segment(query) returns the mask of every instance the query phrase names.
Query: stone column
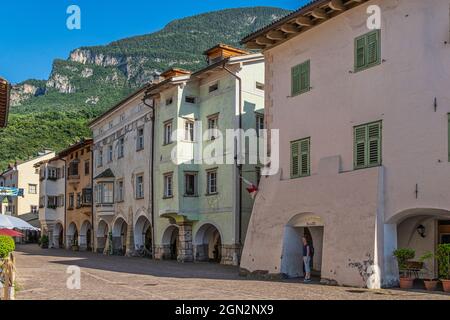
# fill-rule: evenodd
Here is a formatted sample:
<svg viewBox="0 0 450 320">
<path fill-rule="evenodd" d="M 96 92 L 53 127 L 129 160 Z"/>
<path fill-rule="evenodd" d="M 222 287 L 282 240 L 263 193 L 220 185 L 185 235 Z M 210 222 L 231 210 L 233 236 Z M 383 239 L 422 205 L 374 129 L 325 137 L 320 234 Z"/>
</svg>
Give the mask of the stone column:
<svg viewBox="0 0 450 320">
<path fill-rule="evenodd" d="M 128 221 L 127 231 L 126 242 L 126 249 L 125 256 L 133 256 L 135 252 L 134 239 L 134 232 L 133 217 L 133 213 L 132 208 L 129 208 Z"/>
<path fill-rule="evenodd" d="M 179 225 L 179 250 L 177 260 L 180 262 L 191 262 L 193 261 L 193 257 L 192 234 L 192 225 L 187 223 L 182 223 L 184 224 Z"/>
</svg>

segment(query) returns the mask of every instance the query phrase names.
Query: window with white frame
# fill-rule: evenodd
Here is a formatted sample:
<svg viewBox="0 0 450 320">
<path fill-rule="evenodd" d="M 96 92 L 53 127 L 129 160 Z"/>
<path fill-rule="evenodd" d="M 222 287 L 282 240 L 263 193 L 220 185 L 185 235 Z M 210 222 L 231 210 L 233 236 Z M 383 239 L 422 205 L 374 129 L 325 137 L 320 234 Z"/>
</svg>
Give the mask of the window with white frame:
<svg viewBox="0 0 450 320">
<path fill-rule="evenodd" d="M 185 120 L 185 129 L 184 138 L 186 141 L 190 141 L 193 142 L 194 140 L 194 121 L 190 120 Z"/>
<path fill-rule="evenodd" d="M 48 196 L 47 199 L 47 208 L 56 209 L 58 204 L 57 201 L 57 196 Z"/>
<path fill-rule="evenodd" d="M 123 180 L 118 180 L 117 183 L 117 202 L 122 202 L 124 199 L 124 185 Z"/>
<path fill-rule="evenodd" d="M 144 128 L 142 127 L 137 129 L 137 135 L 136 146 L 136 150 L 139 151 L 144 149 Z"/>
<path fill-rule="evenodd" d="M 37 194 L 37 185 L 35 184 L 29 184 L 28 187 L 28 193 L 31 194 Z"/>
<path fill-rule="evenodd" d="M 38 206 L 32 205 L 30 207 L 30 212 L 33 214 L 38 214 L 39 211 Z"/>
<path fill-rule="evenodd" d="M 213 170 L 211 170 L 207 171 L 207 194 L 215 194 L 218 192 L 217 187 L 217 170 L 215 169 Z"/>
<path fill-rule="evenodd" d="M 122 138 L 119 138 L 118 143 L 118 158 L 123 158 L 124 156 L 124 137 L 120 137 Z"/>
<path fill-rule="evenodd" d="M 169 173 L 164 175 L 164 198 L 174 197 L 173 196 L 173 173 Z"/>
<path fill-rule="evenodd" d="M 136 176 L 136 199 L 140 199 L 144 198 L 144 177 L 142 174 Z"/>
<path fill-rule="evenodd" d="M 64 207 L 65 197 L 64 195 L 59 195 L 57 198 L 57 206 L 60 207 Z"/>
<path fill-rule="evenodd" d="M 50 180 L 54 180 L 58 179 L 58 172 L 57 168 L 52 167 L 48 167 L 47 169 L 48 173 L 48 175 L 47 179 Z"/>
<path fill-rule="evenodd" d="M 104 183 L 99 183 L 97 186 L 97 202 L 100 204 L 113 204 L 114 202 L 114 186 L 113 182 L 102 182 Z"/>
<path fill-rule="evenodd" d="M 166 145 L 172 143 L 172 121 L 169 121 L 164 124 L 164 144 Z"/>
<path fill-rule="evenodd" d="M 209 139 L 212 140 L 216 139 L 218 136 L 218 114 L 214 115 L 212 115 L 208 117 L 208 125 Z"/>
</svg>

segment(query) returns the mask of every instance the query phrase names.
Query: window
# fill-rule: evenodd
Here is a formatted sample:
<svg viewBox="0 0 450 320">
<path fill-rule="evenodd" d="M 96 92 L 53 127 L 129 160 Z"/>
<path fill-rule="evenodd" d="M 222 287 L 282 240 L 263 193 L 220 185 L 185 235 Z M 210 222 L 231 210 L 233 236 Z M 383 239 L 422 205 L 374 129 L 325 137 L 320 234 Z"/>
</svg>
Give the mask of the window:
<svg viewBox="0 0 450 320">
<path fill-rule="evenodd" d="M 136 199 L 140 199 L 144 198 L 144 179 L 143 175 L 138 175 L 136 178 Z"/>
<path fill-rule="evenodd" d="M 194 121 L 186 120 L 185 123 L 185 130 L 184 139 L 187 141 L 194 141 Z"/>
<path fill-rule="evenodd" d="M 172 122 L 170 121 L 171 122 L 166 122 L 164 125 L 164 144 L 166 145 L 172 143 Z"/>
<path fill-rule="evenodd" d="M 171 98 L 167 98 L 165 103 L 166 105 L 167 106 L 172 104 L 173 102 L 173 97 L 169 97 Z"/>
<path fill-rule="evenodd" d="M 85 205 L 91 205 L 92 199 L 92 189 L 90 188 L 84 188 L 82 191 L 82 204 Z"/>
<path fill-rule="evenodd" d="M 69 196 L 69 209 L 73 209 L 74 207 L 74 193 L 70 193 Z"/>
<path fill-rule="evenodd" d="M 104 183 L 99 183 L 97 186 L 97 202 L 100 204 L 113 204 L 114 200 L 114 184 L 111 182 L 106 182 Z"/>
<path fill-rule="evenodd" d="M 88 160 L 87 159 L 84 163 L 84 172 L 86 176 L 90 174 L 90 161 Z"/>
<path fill-rule="evenodd" d="M 109 122 L 109 128 L 110 130 L 113 126 L 113 122 L 111 122 L 113 121 Z"/>
<path fill-rule="evenodd" d="M 258 82 L 256 82 L 256 88 L 259 90 L 264 90 L 264 83 Z"/>
<path fill-rule="evenodd" d="M 291 95 L 293 96 L 301 94 L 310 91 L 310 60 L 296 66 L 291 69 Z"/>
<path fill-rule="evenodd" d="M 118 158 L 123 158 L 124 156 L 124 137 L 121 137 L 118 142 Z"/>
<path fill-rule="evenodd" d="M 209 87 L 209 93 L 211 93 L 218 90 L 219 86 L 219 84 L 217 81 L 216 83 L 210 86 Z"/>
<path fill-rule="evenodd" d="M 64 207 L 64 201 L 65 203 L 64 195 L 59 195 L 57 198 L 57 206 L 60 207 Z"/>
<path fill-rule="evenodd" d="M 118 182 L 117 180 L 117 202 L 122 202 L 124 199 L 124 185 L 123 180 L 119 180 Z"/>
<path fill-rule="evenodd" d="M 213 115 L 208 117 L 208 123 L 209 139 L 212 140 L 216 139 L 218 136 L 218 115 Z"/>
<path fill-rule="evenodd" d="M 173 197 L 173 174 L 171 173 L 164 175 L 164 198 L 168 198 Z"/>
<path fill-rule="evenodd" d="M 145 149 L 144 148 L 144 128 L 138 128 L 137 131 L 137 139 L 136 144 L 137 142 L 136 149 L 137 151 Z"/>
<path fill-rule="evenodd" d="M 381 151 L 382 145 L 381 135 L 382 131 L 382 126 L 381 122 L 377 122 L 354 127 L 354 168 L 357 169 L 372 167 L 381 165 L 382 161 L 381 157 L 382 155 Z"/>
<path fill-rule="evenodd" d="M 29 184 L 28 187 L 28 193 L 31 194 L 37 194 L 37 185 L 35 184 Z"/>
<path fill-rule="evenodd" d="M 54 180 L 58 179 L 58 172 L 57 168 L 52 167 L 48 167 L 47 169 L 48 173 L 48 178 L 46 179 L 50 180 Z"/>
<path fill-rule="evenodd" d="M 363 70 L 379 64 L 380 60 L 381 53 L 380 30 L 375 30 L 366 34 L 355 39 L 355 72 Z"/>
<path fill-rule="evenodd" d="M 188 103 L 195 104 L 196 102 L 196 98 L 192 96 L 186 96 L 185 98 L 185 102 Z"/>
<path fill-rule="evenodd" d="M 217 192 L 217 170 L 212 170 L 207 172 L 207 194 L 216 194 Z"/>
<path fill-rule="evenodd" d="M 185 173 L 185 196 L 196 196 L 197 194 L 197 173 Z"/>
<path fill-rule="evenodd" d="M 81 208 L 82 204 L 82 195 L 81 193 L 77 193 L 76 207 L 79 208 Z"/>
<path fill-rule="evenodd" d="M 256 117 L 256 129 L 257 135 L 259 138 L 260 134 L 260 130 L 263 130 L 264 128 L 264 115 L 260 114 L 257 114 Z"/>
<path fill-rule="evenodd" d="M 97 157 L 97 167 L 101 167 L 103 164 L 103 151 L 101 148 L 98 152 Z"/>
<path fill-rule="evenodd" d="M 68 176 L 78 176 L 79 173 L 78 168 L 78 164 L 79 164 L 78 160 L 73 160 L 69 165 L 68 172 Z"/>
<path fill-rule="evenodd" d="M 291 178 L 305 177 L 310 175 L 310 138 L 306 138 L 298 141 L 291 142 Z"/>
<path fill-rule="evenodd" d="M 39 211 L 38 206 L 32 205 L 30 207 L 30 212 L 33 214 L 38 214 Z"/>
<path fill-rule="evenodd" d="M 109 163 L 113 161 L 113 147 L 114 146 L 110 145 L 108 147 L 108 154 L 107 158 L 108 162 Z"/>
</svg>

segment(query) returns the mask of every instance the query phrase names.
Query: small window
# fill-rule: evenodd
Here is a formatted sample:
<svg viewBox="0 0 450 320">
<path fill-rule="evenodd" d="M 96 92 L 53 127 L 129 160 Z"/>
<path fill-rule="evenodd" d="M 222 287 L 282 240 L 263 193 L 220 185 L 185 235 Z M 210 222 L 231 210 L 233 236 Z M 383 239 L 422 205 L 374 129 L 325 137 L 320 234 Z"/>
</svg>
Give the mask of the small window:
<svg viewBox="0 0 450 320">
<path fill-rule="evenodd" d="M 30 207 L 30 212 L 33 214 L 38 214 L 39 212 L 38 206 L 32 205 Z"/>
<path fill-rule="evenodd" d="M 77 193 L 76 207 L 79 208 L 83 207 L 82 206 L 82 195 L 81 193 Z"/>
<path fill-rule="evenodd" d="M 194 141 L 194 121 L 186 120 L 185 123 L 185 129 L 184 138 L 186 141 L 190 141 L 190 142 Z"/>
<path fill-rule="evenodd" d="M 185 101 L 187 103 L 195 104 L 196 102 L 196 98 L 192 96 L 186 96 Z"/>
<path fill-rule="evenodd" d="M 166 145 L 172 143 L 172 122 L 170 121 L 171 122 L 166 122 L 164 125 L 164 145 Z"/>
<path fill-rule="evenodd" d="M 171 173 L 164 175 L 164 198 L 168 198 L 173 197 L 173 174 Z"/>
<path fill-rule="evenodd" d="M 212 140 L 218 138 L 218 115 L 208 116 L 208 125 L 209 139 Z"/>
<path fill-rule="evenodd" d="M 217 192 L 217 170 L 212 170 L 207 172 L 207 194 L 211 195 L 212 194 L 216 194 Z"/>
<path fill-rule="evenodd" d="M 169 97 L 171 98 L 167 98 L 165 103 L 166 105 L 167 106 L 172 104 L 173 102 L 173 97 Z"/>
<path fill-rule="evenodd" d="M 256 88 L 259 90 L 264 90 L 265 88 L 264 83 L 258 82 L 256 82 Z"/>
<path fill-rule="evenodd" d="M 73 209 L 74 207 L 74 193 L 70 193 L 69 196 L 69 209 Z"/>
<path fill-rule="evenodd" d="M 296 66 L 291 69 L 291 95 L 293 96 L 301 94 L 310 91 L 310 60 Z"/>
<path fill-rule="evenodd" d="M 138 175 L 136 178 L 136 199 L 140 199 L 144 198 L 144 179 L 143 175 Z"/>
<path fill-rule="evenodd" d="M 263 130 L 264 128 L 264 115 L 260 114 L 257 114 L 256 117 L 256 129 L 257 135 L 259 138 L 260 134 L 260 130 Z"/>
<path fill-rule="evenodd" d="M 137 137 L 136 146 L 136 150 L 139 151 L 144 149 L 144 128 L 138 128 L 137 131 Z"/>
<path fill-rule="evenodd" d="M 90 173 L 90 161 L 88 160 L 87 159 L 84 163 L 84 170 L 85 176 L 89 175 Z"/>
<path fill-rule="evenodd" d="M 209 87 L 209 93 L 211 93 L 218 90 L 219 88 L 219 84 L 217 81 L 216 83 L 210 86 Z"/>
<path fill-rule="evenodd" d="M 291 142 L 291 178 L 305 177 L 310 175 L 310 138 L 306 138 L 298 141 Z"/>
<path fill-rule="evenodd" d="M 119 180 L 118 182 L 117 180 L 117 202 L 122 202 L 124 199 L 124 185 L 123 180 Z"/>
<path fill-rule="evenodd" d="M 110 145 L 108 147 L 108 163 L 112 162 L 113 160 L 113 147 L 114 146 Z"/>
<path fill-rule="evenodd" d="M 125 138 L 121 137 L 118 142 L 118 158 L 123 158 L 124 156 L 124 139 Z"/>
<path fill-rule="evenodd" d="M 197 194 L 197 173 L 185 173 L 185 196 L 196 196 Z"/>
<path fill-rule="evenodd" d="M 103 151 L 101 148 L 99 151 L 98 149 L 97 160 L 97 167 L 101 167 L 103 164 Z"/>
<path fill-rule="evenodd" d="M 381 60 L 380 30 L 375 30 L 366 34 L 355 39 L 355 72 L 357 72 L 371 67 L 380 64 Z"/>
</svg>

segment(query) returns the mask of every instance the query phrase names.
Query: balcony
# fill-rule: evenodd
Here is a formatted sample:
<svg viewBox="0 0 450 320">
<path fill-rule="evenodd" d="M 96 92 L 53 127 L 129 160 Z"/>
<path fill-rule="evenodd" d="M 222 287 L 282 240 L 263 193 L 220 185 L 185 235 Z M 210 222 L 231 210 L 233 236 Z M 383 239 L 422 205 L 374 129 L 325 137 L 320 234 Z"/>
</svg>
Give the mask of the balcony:
<svg viewBox="0 0 450 320">
<path fill-rule="evenodd" d="M 96 206 L 96 212 L 98 216 L 110 216 L 115 214 L 115 205 L 111 203 L 112 204 L 107 204 L 97 203 Z"/>
</svg>

